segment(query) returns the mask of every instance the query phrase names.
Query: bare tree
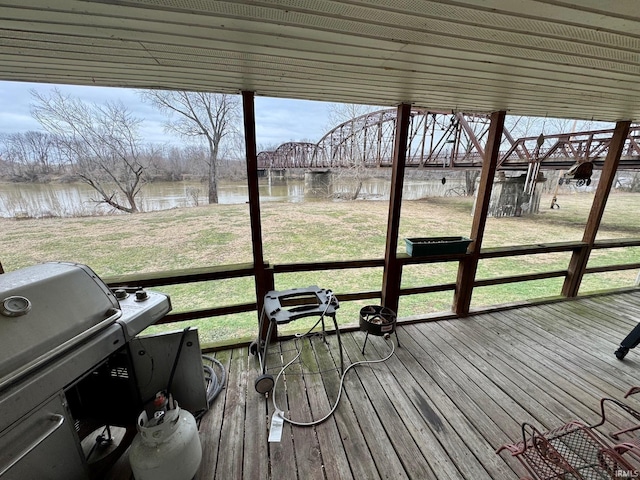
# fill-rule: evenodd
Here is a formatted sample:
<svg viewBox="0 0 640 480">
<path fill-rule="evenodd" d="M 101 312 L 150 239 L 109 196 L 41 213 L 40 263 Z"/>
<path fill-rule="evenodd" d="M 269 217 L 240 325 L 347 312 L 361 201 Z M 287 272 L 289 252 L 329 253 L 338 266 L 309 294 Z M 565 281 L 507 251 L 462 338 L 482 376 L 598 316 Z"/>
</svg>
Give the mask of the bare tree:
<svg viewBox="0 0 640 480">
<path fill-rule="evenodd" d="M 366 154 L 364 146 L 361 142 L 355 142 L 351 138 L 351 143 L 347 157 L 342 159 L 348 166 L 347 170 L 338 169 L 338 177 L 344 183 L 351 184 L 348 197 L 349 200 L 357 200 L 359 196 L 365 180 L 371 177 L 366 164 Z"/>
<path fill-rule="evenodd" d="M 384 107 L 380 107 L 358 104 L 348 104 L 334 103 L 329 105 L 328 125 L 326 130 L 330 130 L 343 123 L 369 113 L 382 109 Z"/>
<path fill-rule="evenodd" d="M 235 125 L 239 115 L 239 100 L 237 96 L 202 92 L 147 90 L 141 92 L 141 98 L 168 115 L 167 129 L 187 138 L 205 138 L 209 153 L 208 165 L 209 203 L 218 203 L 217 182 L 217 165 L 223 139 L 235 132 Z"/>
<path fill-rule="evenodd" d="M 514 116 L 507 116 L 505 120 L 505 127 L 514 139 L 525 137 L 532 137 L 540 134 L 547 135 L 551 135 L 584 131 L 601 128 L 600 129 L 612 128 L 612 126 L 604 122 L 597 122 L 580 120 L 553 118 L 530 117 Z"/>
<path fill-rule="evenodd" d="M 510 133 L 514 140 L 523 137 L 528 137 L 540 134 L 543 128 L 544 120 L 536 117 L 510 116 L 505 117 L 505 129 Z"/>
<path fill-rule="evenodd" d="M 337 177 L 340 183 L 349 185 L 348 199 L 355 200 L 359 197 L 364 181 L 371 176 L 367 168 L 364 147 L 356 138 L 351 138 L 348 153 L 344 152 L 349 158 L 342 158 L 343 163 L 347 164 L 348 168 L 338 170 Z M 358 104 L 346 104 L 334 103 L 329 106 L 329 112 L 328 119 L 329 123 L 328 130 L 332 130 L 342 124 L 351 122 L 350 127 L 355 132 L 356 126 L 355 120 L 364 115 L 380 110 L 382 107 Z M 344 195 L 343 192 L 338 195 Z"/>
<path fill-rule="evenodd" d="M 53 165 L 59 163 L 57 144 L 57 139 L 51 134 L 38 131 L 28 131 L 3 135 L 0 139 L 3 145 L 3 156 L 13 167 L 13 174 L 25 177 L 30 180 L 35 180 L 41 174 L 46 175 L 52 172 Z"/>
<path fill-rule="evenodd" d="M 81 180 L 96 190 L 100 196 L 96 203 L 105 203 L 118 210 L 130 213 L 138 212 L 139 208 L 135 200 L 142 186 L 144 168 L 142 162 L 143 154 L 139 137 L 137 133 L 141 120 L 134 117 L 121 102 L 103 105 L 90 104 L 63 94 L 56 88 L 51 95 L 44 95 L 34 90 L 30 91 L 35 102 L 32 106 L 32 114 L 46 130 L 58 138 L 63 149 L 73 163 Z"/>
</svg>

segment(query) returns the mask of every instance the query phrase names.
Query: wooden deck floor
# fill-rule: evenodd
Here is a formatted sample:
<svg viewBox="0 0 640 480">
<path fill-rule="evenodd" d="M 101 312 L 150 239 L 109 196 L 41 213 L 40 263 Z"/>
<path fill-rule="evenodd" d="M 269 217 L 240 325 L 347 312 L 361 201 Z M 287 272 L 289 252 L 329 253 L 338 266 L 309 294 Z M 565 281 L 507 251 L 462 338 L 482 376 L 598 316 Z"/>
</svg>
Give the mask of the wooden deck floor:
<svg viewBox="0 0 640 480">
<path fill-rule="evenodd" d="M 356 366 L 346 374 L 343 395 L 335 414 L 317 427 L 298 427 L 285 424 L 281 442 L 268 443 L 269 428 L 273 405 L 253 389 L 259 362 L 243 348 L 221 352 L 216 355 L 228 368 L 228 384 L 200 424 L 204 455 L 198 479 L 406 479 L 515 479 L 526 472 L 507 454 L 498 457 L 494 452 L 497 447 L 520 436 L 520 422 L 527 421 L 546 429 L 576 418 L 592 423 L 599 418 L 599 400 L 603 395 L 621 399 L 631 385 L 640 384 L 640 348 L 631 351 L 623 362 L 616 359 L 613 353 L 619 344 L 640 319 L 640 291 L 479 315 L 462 320 L 441 321 L 398 327 L 399 347 L 392 358 L 383 363 Z M 320 418 L 330 410 L 338 391 L 339 375 L 335 365 L 337 343 L 331 335 L 329 349 L 318 339 L 303 342 L 301 359 L 288 369 L 285 380 L 278 382 L 276 394 L 277 405 L 291 418 L 302 422 Z M 361 352 L 364 334 L 355 332 L 342 335 L 345 365 L 365 359 L 381 358 L 389 352 L 389 344 L 379 337 L 369 337 L 365 357 Z M 294 340 L 276 345 L 285 363 L 297 353 Z M 269 357 L 267 365 L 278 370 L 282 359 Z M 619 415 L 610 417 L 614 426 L 622 426 L 627 421 Z"/>
</svg>

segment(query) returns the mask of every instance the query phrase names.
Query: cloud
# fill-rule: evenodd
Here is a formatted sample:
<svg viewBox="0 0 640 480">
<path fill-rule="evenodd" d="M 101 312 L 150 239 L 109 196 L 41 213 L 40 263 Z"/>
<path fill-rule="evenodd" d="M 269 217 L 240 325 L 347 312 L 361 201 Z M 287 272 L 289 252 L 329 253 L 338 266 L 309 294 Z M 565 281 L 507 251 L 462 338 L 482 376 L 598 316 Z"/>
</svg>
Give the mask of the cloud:
<svg viewBox="0 0 640 480">
<path fill-rule="evenodd" d="M 33 101 L 29 91 L 33 89 L 45 95 L 57 88 L 63 93 L 88 102 L 102 104 L 111 101 L 122 101 L 135 116 L 144 120 L 140 131 L 146 141 L 152 143 L 168 143 L 173 144 L 181 142 L 175 135 L 165 132 L 164 126 L 165 118 L 163 114 L 141 100 L 137 91 L 132 89 L 101 87 L 41 84 L 21 82 L 0 82 L 0 133 L 13 133 L 31 130 L 41 130 L 39 123 L 30 116 L 30 105 Z M 329 130 L 327 126 L 330 103 L 287 99 L 280 99 L 256 96 L 255 100 L 257 145 L 277 145 L 291 141 L 317 141 Z"/>
<path fill-rule="evenodd" d="M 328 130 L 326 126 L 330 103 L 284 99 L 278 99 L 263 97 L 256 97 L 255 102 L 257 144 L 279 144 L 291 141 L 310 141 L 317 142 Z"/>
<path fill-rule="evenodd" d="M 0 111 L 0 125 L 7 127 L 5 128 L 0 128 L 0 133 L 6 133 L 23 132 L 31 130 L 40 130 L 41 128 L 39 123 L 27 112 L 26 114 L 18 112 L 16 113 L 9 111 Z"/>
</svg>

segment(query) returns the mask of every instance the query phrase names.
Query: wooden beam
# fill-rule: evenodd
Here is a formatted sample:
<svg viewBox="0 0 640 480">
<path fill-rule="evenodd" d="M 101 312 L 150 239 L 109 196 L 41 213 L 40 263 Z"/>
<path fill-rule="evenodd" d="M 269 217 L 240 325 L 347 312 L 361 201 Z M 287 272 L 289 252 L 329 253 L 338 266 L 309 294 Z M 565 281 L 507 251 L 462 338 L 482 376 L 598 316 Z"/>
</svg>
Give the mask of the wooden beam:
<svg viewBox="0 0 640 480">
<path fill-rule="evenodd" d="M 402 265 L 397 259 L 397 252 L 401 207 L 405 168 L 411 107 L 410 103 L 398 105 L 396 129 L 395 134 L 390 196 L 383 277 L 382 294 L 382 305 L 397 313 L 399 303 L 400 287 L 402 271 Z"/>
<path fill-rule="evenodd" d="M 456 289 L 454 294 L 453 309 L 458 316 L 467 316 L 469 312 L 472 294 L 486 222 L 493 183 L 497 166 L 500 146 L 506 112 L 502 111 L 492 113 L 489 133 L 476 201 L 470 237 L 473 241 L 469 246 L 467 256 L 459 262 L 458 274 L 456 282 Z"/>
<path fill-rule="evenodd" d="M 260 204 L 258 178 L 258 170 L 255 123 L 254 92 L 242 91 L 244 130 L 246 157 L 248 190 L 251 234 L 254 267 L 257 313 L 259 321 L 266 292 L 270 290 L 266 273 L 266 268 L 263 257 L 263 247 L 261 227 Z"/>
<path fill-rule="evenodd" d="M 630 129 L 630 121 L 619 121 L 616 125 L 612 139 L 603 166 L 593 202 L 583 235 L 583 241 L 586 245 L 579 249 L 574 250 L 568 266 L 568 272 L 562 288 L 562 295 L 566 297 L 574 297 L 578 295 L 580 285 L 586 270 L 590 254 L 593 248 L 596 237 L 620 160 L 621 155 Z"/>
<path fill-rule="evenodd" d="M 246 277 L 253 275 L 255 266 L 251 263 L 241 263 L 243 264 L 221 265 L 163 271 L 129 274 L 115 276 L 103 277 L 103 281 L 112 288 L 119 286 L 141 287 L 142 288 L 191 283 L 233 278 Z"/>
<path fill-rule="evenodd" d="M 340 261 L 318 262 L 307 262 L 284 264 L 277 264 L 272 266 L 275 273 L 287 273 L 304 272 L 351 269 L 368 268 L 378 268 L 384 266 L 384 259 L 367 259 L 365 260 L 350 260 Z"/>
</svg>

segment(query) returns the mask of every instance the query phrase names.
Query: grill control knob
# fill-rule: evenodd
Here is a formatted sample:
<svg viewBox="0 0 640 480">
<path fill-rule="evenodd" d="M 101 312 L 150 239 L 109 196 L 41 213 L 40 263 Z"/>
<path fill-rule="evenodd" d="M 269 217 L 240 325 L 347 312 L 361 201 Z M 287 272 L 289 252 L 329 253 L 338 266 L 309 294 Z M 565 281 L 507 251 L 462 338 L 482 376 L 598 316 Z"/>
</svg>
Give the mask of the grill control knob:
<svg viewBox="0 0 640 480">
<path fill-rule="evenodd" d="M 129 295 L 125 289 L 116 289 L 114 293 L 115 293 L 115 295 L 118 300 L 122 300 L 126 299 Z"/>
<path fill-rule="evenodd" d="M 135 292 L 135 300 L 138 301 L 144 301 L 148 299 L 149 297 L 148 293 L 144 290 L 139 290 Z"/>
</svg>

